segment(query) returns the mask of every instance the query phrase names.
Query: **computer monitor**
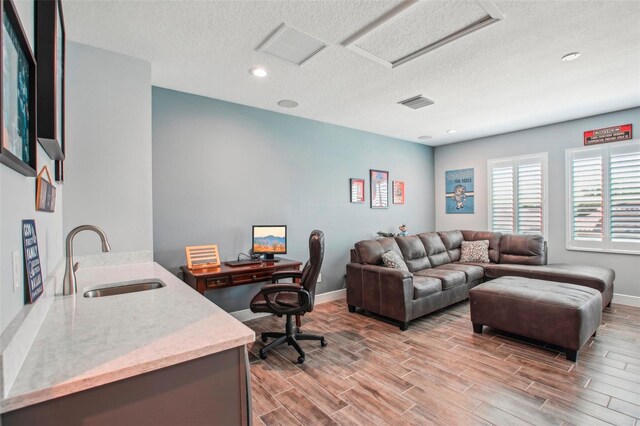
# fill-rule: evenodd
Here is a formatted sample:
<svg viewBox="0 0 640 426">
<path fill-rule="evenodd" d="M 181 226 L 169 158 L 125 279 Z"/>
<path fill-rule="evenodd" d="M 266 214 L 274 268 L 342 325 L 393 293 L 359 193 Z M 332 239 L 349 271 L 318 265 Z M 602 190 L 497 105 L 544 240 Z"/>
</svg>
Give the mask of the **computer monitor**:
<svg viewBox="0 0 640 426">
<path fill-rule="evenodd" d="M 266 261 L 273 261 L 278 260 L 273 256 L 276 254 L 287 254 L 287 225 L 254 225 L 252 235 L 252 252 L 257 255 L 263 254 Z"/>
</svg>

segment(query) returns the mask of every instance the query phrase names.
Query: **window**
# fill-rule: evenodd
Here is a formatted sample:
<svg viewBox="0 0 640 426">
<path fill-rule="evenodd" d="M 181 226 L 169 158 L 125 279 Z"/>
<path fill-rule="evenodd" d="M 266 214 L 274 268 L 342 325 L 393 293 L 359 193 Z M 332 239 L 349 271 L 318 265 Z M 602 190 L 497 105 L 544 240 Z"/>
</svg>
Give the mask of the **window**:
<svg viewBox="0 0 640 426">
<path fill-rule="evenodd" d="M 568 201 L 567 208 L 567 249 L 605 251 L 640 254 L 640 142 L 622 142 L 593 147 L 566 150 L 566 173 Z"/>
<path fill-rule="evenodd" d="M 547 153 L 542 153 L 525 156 L 492 160 L 488 161 L 489 215 L 489 230 L 496 232 L 529 234 L 546 236 L 546 193 Z"/>
</svg>

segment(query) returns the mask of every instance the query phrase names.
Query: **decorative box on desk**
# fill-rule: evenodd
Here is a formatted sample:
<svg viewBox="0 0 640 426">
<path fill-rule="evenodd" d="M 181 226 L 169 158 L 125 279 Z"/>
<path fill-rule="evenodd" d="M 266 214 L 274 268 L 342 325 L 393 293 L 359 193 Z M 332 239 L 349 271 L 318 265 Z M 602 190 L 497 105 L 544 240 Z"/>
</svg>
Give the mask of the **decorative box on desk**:
<svg viewBox="0 0 640 426">
<path fill-rule="evenodd" d="M 219 267 L 193 270 L 191 270 L 185 266 L 180 267 L 184 275 L 184 281 L 201 294 L 208 290 L 230 287 L 261 282 L 270 281 L 272 274 L 276 271 L 290 270 L 299 271 L 302 262 L 281 258 L 279 262 L 263 262 L 259 264 L 253 264 L 233 267 L 223 264 Z"/>
</svg>

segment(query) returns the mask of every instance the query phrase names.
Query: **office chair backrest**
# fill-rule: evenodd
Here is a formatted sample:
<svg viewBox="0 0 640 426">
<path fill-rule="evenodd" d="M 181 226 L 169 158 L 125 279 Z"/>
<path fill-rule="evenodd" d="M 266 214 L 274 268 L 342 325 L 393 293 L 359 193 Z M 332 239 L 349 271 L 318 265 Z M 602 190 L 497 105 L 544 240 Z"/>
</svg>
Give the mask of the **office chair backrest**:
<svg viewBox="0 0 640 426">
<path fill-rule="evenodd" d="M 324 254 L 324 233 L 319 230 L 313 230 L 309 239 L 309 259 L 304 266 L 301 281 L 303 288 L 309 292 L 311 297 L 311 307 L 309 311 L 313 310 L 313 308 L 315 297 L 315 291 L 318 278 L 322 265 Z"/>
</svg>

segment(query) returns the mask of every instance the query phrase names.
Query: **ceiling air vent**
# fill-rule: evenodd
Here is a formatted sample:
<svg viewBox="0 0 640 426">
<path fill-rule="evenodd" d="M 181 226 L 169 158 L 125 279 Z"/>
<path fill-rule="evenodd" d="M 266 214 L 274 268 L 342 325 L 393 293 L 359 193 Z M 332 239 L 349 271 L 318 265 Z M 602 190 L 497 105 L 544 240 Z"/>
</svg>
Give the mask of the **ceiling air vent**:
<svg viewBox="0 0 640 426">
<path fill-rule="evenodd" d="M 326 47 L 325 43 L 313 37 L 303 33 L 283 23 L 256 49 L 258 50 L 297 65 L 301 65 L 306 61 Z"/>
<path fill-rule="evenodd" d="M 399 104 L 404 105 L 410 108 L 415 109 L 419 109 L 434 104 L 434 101 L 421 96 L 423 95 L 419 95 L 414 97 L 398 102 Z"/>
</svg>

